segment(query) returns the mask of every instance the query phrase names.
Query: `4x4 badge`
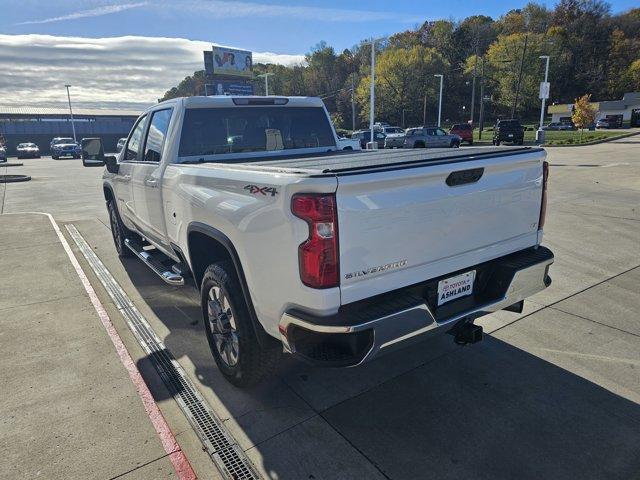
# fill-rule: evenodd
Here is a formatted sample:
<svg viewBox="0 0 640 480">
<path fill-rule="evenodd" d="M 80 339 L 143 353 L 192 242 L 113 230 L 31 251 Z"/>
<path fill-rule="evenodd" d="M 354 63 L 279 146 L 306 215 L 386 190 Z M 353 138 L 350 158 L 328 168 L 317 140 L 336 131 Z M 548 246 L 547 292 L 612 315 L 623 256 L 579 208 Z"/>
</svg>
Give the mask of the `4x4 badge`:
<svg viewBox="0 0 640 480">
<path fill-rule="evenodd" d="M 260 194 L 267 196 L 269 193 L 273 197 L 278 193 L 276 187 L 262 186 L 262 187 L 254 185 L 247 185 L 243 188 L 251 193 L 255 195 Z"/>
</svg>

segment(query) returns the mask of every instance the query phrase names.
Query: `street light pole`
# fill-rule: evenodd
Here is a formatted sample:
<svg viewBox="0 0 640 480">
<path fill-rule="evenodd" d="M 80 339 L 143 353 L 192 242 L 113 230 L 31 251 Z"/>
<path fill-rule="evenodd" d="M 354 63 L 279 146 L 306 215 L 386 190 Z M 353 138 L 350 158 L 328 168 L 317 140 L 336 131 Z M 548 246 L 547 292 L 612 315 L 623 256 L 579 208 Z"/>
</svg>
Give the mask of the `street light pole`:
<svg viewBox="0 0 640 480">
<path fill-rule="evenodd" d="M 544 118 L 544 113 L 546 102 L 546 95 L 541 95 L 543 96 L 542 100 L 540 116 L 539 130 L 542 131 L 543 124 Z M 540 59 L 546 59 L 545 73 L 544 82 L 546 84 L 548 81 L 548 76 L 550 56 L 546 55 L 539 56 Z M 543 93 L 545 92 L 540 92 Z"/>
<path fill-rule="evenodd" d="M 268 84 L 268 77 L 274 75 L 274 73 L 267 72 L 269 73 L 264 73 L 257 76 L 265 79 L 265 96 L 267 96 L 269 95 Z"/>
<path fill-rule="evenodd" d="M 67 91 L 68 101 L 70 113 L 74 142 L 76 142 L 77 143 L 75 127 L 74 120 L 71 103 L 70 96 L 69 88 L 72 86 L 68 84 L 65 85 Z"/>
<path fill-rule="evenodd" d="M 371 42 L 371 71 L 370 94 L 370 142 L 368 148 L 372 149 L 377 148 L 377 143 L 374 142 L 374 120 L 375 98 L 375 41 L 372 37 Z"/>
<path fill-rule="evenodd" d="M 434 77 L 439 77 L 440 79 L 439 98 L 438 115 L 438 119 L 437 126 L 440 127 L 441 125 L 441 111 L 442 103 L 443 83 L 443 75 L 441 74 L 434 74 Z"/>
</svg>

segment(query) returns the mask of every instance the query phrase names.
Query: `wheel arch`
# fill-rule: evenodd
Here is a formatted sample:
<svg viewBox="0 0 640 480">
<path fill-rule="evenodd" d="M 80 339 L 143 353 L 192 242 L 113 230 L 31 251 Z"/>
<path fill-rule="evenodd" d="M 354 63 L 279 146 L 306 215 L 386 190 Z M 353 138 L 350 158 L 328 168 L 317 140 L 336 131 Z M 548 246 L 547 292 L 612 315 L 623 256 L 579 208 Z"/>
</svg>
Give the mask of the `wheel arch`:
<svg viewBox="0 0 640 480">
<path fill-rule="evenodd" d="M 232 242 L 225 234 L 211 226 L 198 222 L 191 222 L 187 228 L 187 255 L 196 287 L 199 291 L 205 269 L 212 263 L 227 260 L 233 265 L 243 293 L 258 341 L 263 345 L 269 341 L 276 341 L 265 330 L 257 317 L 241 262 L 237 252 Z"/>
</svg>

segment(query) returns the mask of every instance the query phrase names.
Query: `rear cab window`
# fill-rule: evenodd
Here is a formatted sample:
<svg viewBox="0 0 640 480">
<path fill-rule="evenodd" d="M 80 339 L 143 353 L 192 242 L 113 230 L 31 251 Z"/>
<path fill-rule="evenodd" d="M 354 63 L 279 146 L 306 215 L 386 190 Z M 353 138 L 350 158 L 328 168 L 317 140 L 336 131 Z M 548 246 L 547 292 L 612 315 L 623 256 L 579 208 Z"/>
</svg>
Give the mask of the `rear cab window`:
<svg viewBox="0 0 640 480">
<path fill-rule="evenodd" d="M 322 107 L 276 107 L 249 106 L 245 107 L 197 108 L 186 108 L 182 129 L 178 157 L 208 156 L 250 152 L 263 152 L 326 147 L 335 147 L 335 140 L 332 127 Z"/>
</svg>

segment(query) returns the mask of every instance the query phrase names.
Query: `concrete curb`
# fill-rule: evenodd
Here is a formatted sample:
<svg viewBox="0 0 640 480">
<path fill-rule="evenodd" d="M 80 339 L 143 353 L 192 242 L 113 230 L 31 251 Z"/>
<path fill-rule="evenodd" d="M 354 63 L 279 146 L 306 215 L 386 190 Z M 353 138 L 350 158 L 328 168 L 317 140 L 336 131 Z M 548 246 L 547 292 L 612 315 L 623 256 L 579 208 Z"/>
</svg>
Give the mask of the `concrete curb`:
<svg viewBox="0 0 640 480">
<path fill-rule="evenodd" d="M 640 130 L 635 132 L 632 132 L 614 136 L 609 137 L 602 139 L 580 144 L 550 145 L 544 144 L 540 145 L 545 148 L 568 147 L 578 147 L 594 145 L 603 143 L 640 134 Z"/>
</svg>

